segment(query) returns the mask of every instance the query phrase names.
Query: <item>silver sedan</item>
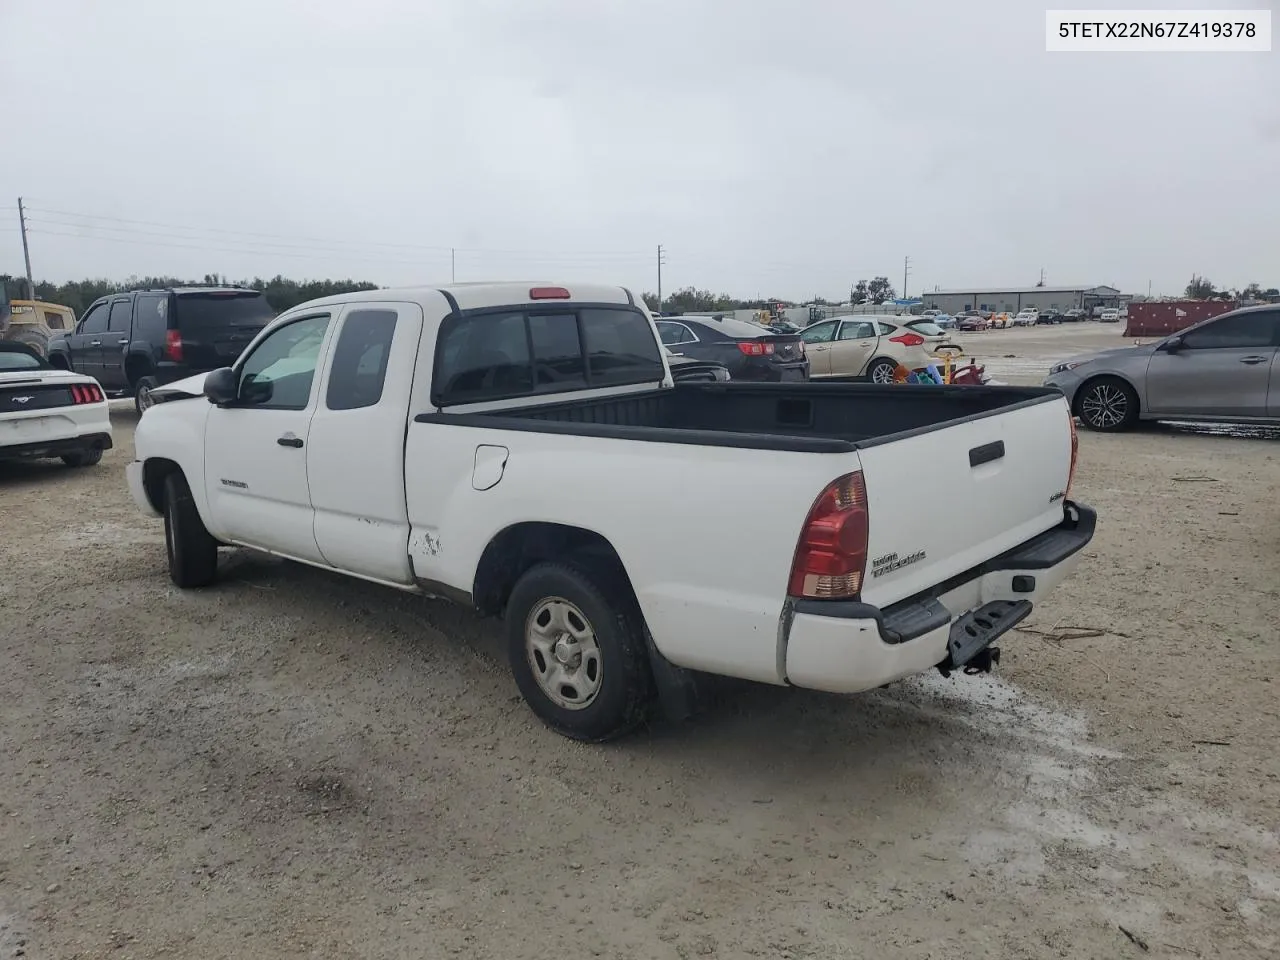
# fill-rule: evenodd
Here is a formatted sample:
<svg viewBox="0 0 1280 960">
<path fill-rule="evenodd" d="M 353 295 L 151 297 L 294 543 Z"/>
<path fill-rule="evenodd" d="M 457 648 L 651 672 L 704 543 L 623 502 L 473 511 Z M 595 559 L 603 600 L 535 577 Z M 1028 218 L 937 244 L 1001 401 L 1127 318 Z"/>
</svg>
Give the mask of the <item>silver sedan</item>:
<svg viewBox="0 0 1280 960">
<path fill-rule="evenodd" d="M 1044 384 L 1061 390 L 1084 425 L 1100 432 L 1130 429 L 1140 420 L 1174 420 L 1249 423 L 1280 423 L 1280 305 L 1240 309 L 1215 317 L 1149 345 L 1125 347 L 1077 357 L 1052 367 Z"/>
</svg>

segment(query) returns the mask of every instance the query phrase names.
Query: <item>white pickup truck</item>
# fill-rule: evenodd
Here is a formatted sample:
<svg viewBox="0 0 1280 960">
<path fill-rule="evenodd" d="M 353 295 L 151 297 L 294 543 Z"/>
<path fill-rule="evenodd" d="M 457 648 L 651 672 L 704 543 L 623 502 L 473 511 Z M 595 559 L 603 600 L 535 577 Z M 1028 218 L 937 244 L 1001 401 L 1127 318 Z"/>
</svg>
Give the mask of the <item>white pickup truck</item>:
<svg viewBox="0 0 1280 960">
<path fill-rule="evenodd" d="M 686 707 L 699 672 L 836 692 L 863 691 L 928 669 L 990 670 L 992 644 L 1070 573 L 1095 530 L 1095 511 L 1067 499 L 1077 454 L 1073 421 L 1062 394 L 1046 388 L 918 387 L 836 383 L 673 383 L 651 316 L 627 289 L 602 285 L 534 286 L 507 283 L 364 292 L 313 301 L 276 317 L 232 366 L 160 389 L 138 427 L 127 482 L 140 509 L 164 520 L 170 577 L 179 587 L 199 587 L 214 580 L 219 545 L 251 548 L 416 593 L 455 600 L 504 619 L 511 667 L 528 705 L 552 728 L 578 739 L 606 740 L 639 723 L 655 696 L 674 712 Z"/>
</svg>

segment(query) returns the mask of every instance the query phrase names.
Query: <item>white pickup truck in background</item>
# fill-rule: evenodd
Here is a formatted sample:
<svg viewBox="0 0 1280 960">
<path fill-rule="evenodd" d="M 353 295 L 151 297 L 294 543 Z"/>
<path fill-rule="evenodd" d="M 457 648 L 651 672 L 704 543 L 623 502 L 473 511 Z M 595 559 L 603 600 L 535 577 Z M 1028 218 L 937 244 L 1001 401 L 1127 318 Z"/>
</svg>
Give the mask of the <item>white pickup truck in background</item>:
<svg viewBox="0 0 1280 960">
<path fill-rule="evenodd" d="M 305 303 L 274 319 L 232 366 L 162 388 L 138 425 L 127 482 L 141 510 L 164 518 L 170 576 L 179 587 L 200 587 L 215 579 L 218 545 L 248 547 L 413 592 L 454 599 L 504 619 L 511 669 L 528 704 L 550 727 L 575 738 L 601 741 L 639 723 L 656 694 L 673 710 L 685 705 L 697 671 L 836 692 L 864 691 L 927 669 L 990 669 L 992 644 L 1070 573 L 1094 531 L 1095 512 L 1068 499 L 1076 452 L 1074 424 L 1062 394 L 1045 388 L 915 387 L 833 383 L 673 383 L 653 321 L 629 290 L 601 285 L 464 284 L 435 288 L 362 292 Z M 939 489 L 964 501 L 963 511 L 936 511 Z"/>
</svg>

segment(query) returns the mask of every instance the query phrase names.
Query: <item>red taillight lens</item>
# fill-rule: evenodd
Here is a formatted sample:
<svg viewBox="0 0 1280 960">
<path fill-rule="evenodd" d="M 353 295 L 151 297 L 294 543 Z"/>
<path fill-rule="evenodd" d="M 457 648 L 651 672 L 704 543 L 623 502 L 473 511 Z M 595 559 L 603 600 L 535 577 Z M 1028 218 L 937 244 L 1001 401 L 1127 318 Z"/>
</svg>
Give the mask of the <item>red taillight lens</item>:
<svg viewBox="0 0 1280 960">
<path fill-rule="evenodd" d="M 560 299 L 571 299 L 571 294 L 567 289 L 562 287 L 538 287 L 530 289 L 529 296 L 531 300 Z"/>
<path fill-rule="evenodd" d="M 166 335 L 164 353 L 167 359 L 174 362 L 182 362 L 183 358 L 183 346 L 181 334 L 178 330 L 170 330 L 166 331 Z"/>
<path fill-rule="evenodd" d="M 775 346 L 772 342 L 752 341 L 740 341 L 736 343 L 741 353 L 748 356 L 765 356 L 772 355 L 775 351 Z"/>
<path fill-rule="evenodd" d="M 97 385 L 89 384 L 73 384 L 70 389 L 74 404 L 78 405 L 102 402 L 105 398 L 102 392 Z"/>
<path fill-rule="evenodd" d="M 919 334 L 911 333 L 904 333 L 900 335 L 890 338 L 892 342 L 898 343 L 908 347 L 916 347 L 925 344 L 925 338 Z"/>
<path fill-rule="evenodd" d="M 867 560 L 869 517 L 863 474 L 858 471 L 839 478 L 826 488 L 815 502 L 806 519 L 795 553 L 787 593 L 794 598 L 835 599 L 857 599 L 860 593 Z"/>
</svg>

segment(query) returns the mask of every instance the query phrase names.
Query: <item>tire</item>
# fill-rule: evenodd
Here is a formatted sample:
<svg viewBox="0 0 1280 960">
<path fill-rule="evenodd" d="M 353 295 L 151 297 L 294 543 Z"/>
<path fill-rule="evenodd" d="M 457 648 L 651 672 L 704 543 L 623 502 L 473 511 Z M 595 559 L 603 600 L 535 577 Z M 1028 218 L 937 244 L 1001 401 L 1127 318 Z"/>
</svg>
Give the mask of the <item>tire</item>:
<svg viewBox="0 0 1280 960">
<path fill-rule="evenodd" d="M 100 447 L 94 447 L 64 455 L 60 458 L 66 466 L 76 468 L 97 465 L 102 459 L 104 452 Z"/>
<path fill-rule="evenodd" d="M 44 358 L 48 359 L 49 345 L 49 338 L 47 333 L 42 330 L 23 327 L 12 333 L 11 340 L 32 347 Z"/>
<path fill-rule="evenodd" d="M 870 382 L 884 384 L 893 382 L 894 372 L 898 366 L 897 362 L 887 358 L 879 358 L 872 361 L 867 370 L 867 378 Z"/>
<path fill-rule="evenodd" d="M 217 562 L 217 545 L 200 517 L 187 482 L 181 472 L 175 471 L 166 478 L 164 486 L 164 511 L 166 547 L 169 575 L 175 585 L 184 589 L 206 586 L 215 579 Z"/>
<path fill-rule="evenodd" d="M 643 722 L 654 695 L 641 614 L 623 579 L 589 572 L 567 563 L 543 562 L 529 569 L 517 582 L 509 598 L 505 614 L 510 665 L 523 698 L 536 715 L 553 730 L 572 739 L 596 743 L 618 737 Z"/>
<path fill-rule="evenodd" d="M 1118 377 L 1099 377 L 1084 384 L 1076 395 L 1075 412 L 1085 426 L 1092 430 L 1100 432 L 1118 432 L 1131 429 L 1137 423 L 1140 411 L 1138 395 L 1131 385 Z"/>
<path fill-rule="evenodd" d="M 150 391 L 157 386 L 155 378 L 150 376 L 146 376 L 139 379 L 134 386 L 134 392 L 135 408 L 139 416 L 152 406 L 153 402 L 150 398 Z"/>
</svg>

